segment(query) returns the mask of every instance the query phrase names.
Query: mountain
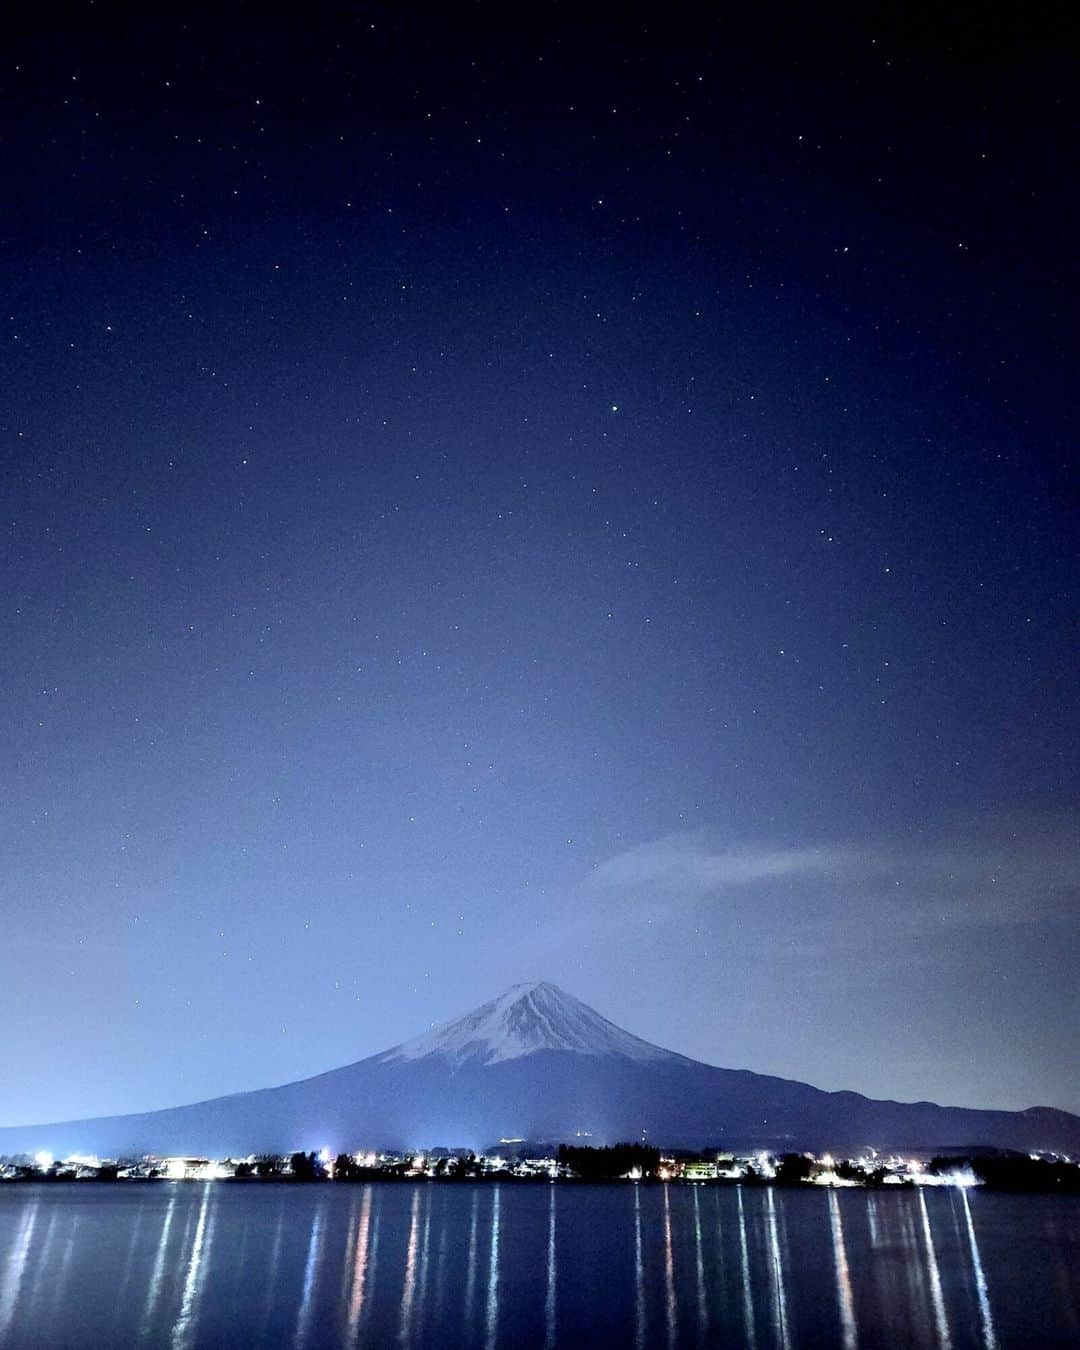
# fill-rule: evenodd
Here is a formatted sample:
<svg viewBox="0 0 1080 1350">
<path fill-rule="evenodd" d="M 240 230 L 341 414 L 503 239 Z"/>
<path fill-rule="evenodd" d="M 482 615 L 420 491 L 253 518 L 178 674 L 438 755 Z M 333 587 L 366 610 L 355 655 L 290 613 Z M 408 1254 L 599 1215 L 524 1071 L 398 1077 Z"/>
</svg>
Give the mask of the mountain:
<svg viewBox="0 0 1080 1350">
<path fill-rule="evenodd" d="M 325 1147 L 336 1151 L 438 1145 L 481 1147 L 500 1137 L 570 1140 L 580 1135 L 595 1143 L 642 1137 L 669 1147 L 719 1146 L 774 1149 L 959 1149 L 980 1146 L 1080 1153 L 1080 1117 L 1046 1107 L 1013 1112 L 874 1100 L 852 1092 L 826 1092 L 800 1082 L 704 1064 L 646 1042 L 614 1025 L 581 1001 L 546 982 L 518 985 L 464 1017 L 354 1064 L 283 1086 L 148 1113 L 0 1130 L 0 1154 L 46 1150 L 61 1156 L 76 1152 L 116 1157 L 147 1152 L 218 1157 Z"/>
<path fill-rule="evenodd" d="M 467 1015 L 376 1056 L 376 1063 L 408 1062 L 437 1056 L 455 1068 L 471 1063 L 490 1065 L 545 1051 L 569 1052 L 596 1057 L 616 1056 L 642 1064 L 682 1058 L 626 1032 L 577 999 L 547 982 L 518 985 Z"/>
</svg>

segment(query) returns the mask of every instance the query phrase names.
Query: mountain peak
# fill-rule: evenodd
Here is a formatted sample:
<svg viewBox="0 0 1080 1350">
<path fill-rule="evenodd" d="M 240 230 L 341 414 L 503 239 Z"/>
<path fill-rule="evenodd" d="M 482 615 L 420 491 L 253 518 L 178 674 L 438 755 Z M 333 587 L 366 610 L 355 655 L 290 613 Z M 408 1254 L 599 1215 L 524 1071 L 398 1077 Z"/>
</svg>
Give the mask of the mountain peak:
<svg viewBox="0 0 1080 1350">
<path fill-rule="evenodd" d="M 545 980 L 519 983 L 472 1012 L 399 1045 L 379 1056 L 379 1062 L 414 1060 L 438 1056 L 456 1065 L 469 1061 L 492 1064 L 544 1051 L 560 1051 L 595 1056 L 614 1056 L 645 1062 L 676 1056 L 617 1027 L 574 996 Z"/>
</svg>

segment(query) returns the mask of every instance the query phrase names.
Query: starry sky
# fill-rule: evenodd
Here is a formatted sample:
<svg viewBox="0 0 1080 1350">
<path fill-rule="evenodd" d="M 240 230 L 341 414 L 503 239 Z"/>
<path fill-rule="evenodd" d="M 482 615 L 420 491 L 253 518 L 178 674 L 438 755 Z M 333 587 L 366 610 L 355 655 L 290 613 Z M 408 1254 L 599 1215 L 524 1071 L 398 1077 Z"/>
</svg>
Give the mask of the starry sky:
<svg viewBox="0 0 1080 1350">
<path fill-rule="evenodd" d="M 1076 828 L 1076 520 L 1069 473 L 1077 400 L 1071 306 L 1077 227 L 1065 8 L 790 21 L 701 9 L 462 5 L 438 18 L 397 7 L 183 10 L 74 4 L 10 19 L 2 58 L 0 428 L 2 810 L 0 814 L 0 1124 L 150 1108 L 298 1078 L 375 1052 L 529 978 L 554 980 L 636 1034 L 711 1062 L 898 1098 L 1080 1110 L 1080 848 Z"/>
</svg>

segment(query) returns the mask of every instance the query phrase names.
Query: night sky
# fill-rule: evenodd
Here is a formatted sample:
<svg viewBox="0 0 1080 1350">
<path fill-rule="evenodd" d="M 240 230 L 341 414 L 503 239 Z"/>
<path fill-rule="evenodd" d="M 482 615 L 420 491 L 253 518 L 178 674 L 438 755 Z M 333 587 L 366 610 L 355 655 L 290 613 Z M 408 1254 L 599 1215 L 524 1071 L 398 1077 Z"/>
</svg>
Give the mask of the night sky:
<svg viewBox="0 0 1080 1350">
<path fill-rule="evenodd" d="M 154 1107 L 294 1079 L 365 1056 L 530 978 L 554 980 L 636 1034 L 711 1062 L 898 1098 L 1080 1110 L 1080 844 L 1076 835 L 1076 520 L 1069 476 L 1076 415 L 1074 82 L 1062 9 L 819 23 L 663 6 L 578 15 L 572 5 L 301 9 L 284 21 L 263 5 L 176 12 L 78 3 L 9 20 L 2 58 L 0 472 L 1 563 L 0 1124 Z"/>
</svg>

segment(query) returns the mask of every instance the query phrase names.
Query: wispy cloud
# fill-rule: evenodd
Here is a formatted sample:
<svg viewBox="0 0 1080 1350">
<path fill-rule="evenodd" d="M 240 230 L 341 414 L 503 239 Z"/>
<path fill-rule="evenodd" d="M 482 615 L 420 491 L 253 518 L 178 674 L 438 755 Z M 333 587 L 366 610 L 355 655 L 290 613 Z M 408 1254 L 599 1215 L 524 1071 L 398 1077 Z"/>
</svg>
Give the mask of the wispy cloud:
<svg viewBox="0 0 1080 1350">
<path fill-rule="evenodd" d="M 590 877 L 590 890 L 597 898 L 647 904 L 720 906 L 735 916 L 752 906 L 757 922 L 800 920 L 812 914 L 816 922 L 872 917 L 899 933 L 910 928 L 1020 925 L 1080 915 L 1080 843 L 1075 828 L 1056 819 L 982 821 L 957 827 L 946 836 L 919 840 L 854 840 L 816 844 L 760 842 L 734 846 L 703 831 L 671 835 L 639 845 L 602 862 Z"/>
<path fill-rule="evenodd" d="M 829 847 L 788 847 L 721 849 L 711 846 L 703 833 L 672 835 L 637 846 L 602 863 L 593 874 L 593 883 L 600 886 L 634 886 L 654 883 L 692 896 L 775 878 L 814 875 L 835 875 L 848 870 L 858 859 L 848 849 Z"/>
</svg>

